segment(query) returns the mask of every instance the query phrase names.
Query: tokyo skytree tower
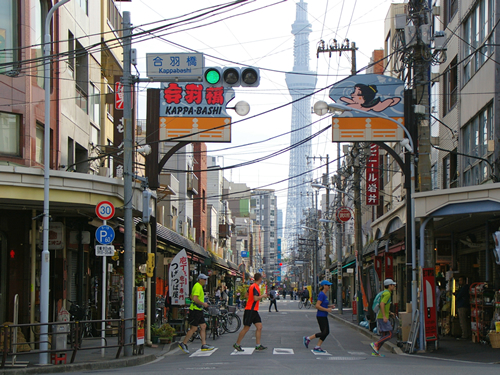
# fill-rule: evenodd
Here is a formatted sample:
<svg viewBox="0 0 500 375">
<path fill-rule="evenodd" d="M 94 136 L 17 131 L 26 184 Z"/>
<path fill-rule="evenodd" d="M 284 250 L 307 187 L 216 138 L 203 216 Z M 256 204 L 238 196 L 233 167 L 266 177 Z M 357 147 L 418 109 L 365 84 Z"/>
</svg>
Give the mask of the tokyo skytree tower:
<svg viewBox="0 0 500 375">
<path fill-rule="evenodd" d="M 307 3 L 301 0 L 296 5 L 296 19 L 292 26 L 292 33 L 295 37 L 294 44 L 294 64 L 293 71 L 286 74 L 286 83 L 293 101 L 291 131 L 291 145 L 292 145 L 311 136 L 311 97 L 307 96 L 314 92 L 317 80 L 315 72 L 309 71 L 309 35 L 312 31 L 307 16 Z M 312 151 L 311 140 L 301 145 L 292 149 L 290 153 L 289 166 L 289 175 L 285 233 L 285 238 L 288 250 L 296 249 L 297 235 L 300 231 L 301 221 L 308 206 L 307 193 L 311 191 L 310 181 L 312 180 L 312 173 L 306 157 L 311 156 Z"/>
</svg>

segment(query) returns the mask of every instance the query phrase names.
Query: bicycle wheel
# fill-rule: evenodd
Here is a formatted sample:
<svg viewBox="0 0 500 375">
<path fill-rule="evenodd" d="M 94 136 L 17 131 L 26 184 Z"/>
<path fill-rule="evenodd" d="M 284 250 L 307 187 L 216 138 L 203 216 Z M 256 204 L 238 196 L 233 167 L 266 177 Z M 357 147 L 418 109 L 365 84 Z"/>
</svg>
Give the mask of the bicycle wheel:
<svg viewBox="0 0 500 375">
<path fill-rule="evenodd" d="M 306 302 L 306 308 L 309 309 L 310 309 L 312 305 L 310 301 L 308 299 Z"/>
<path fill-rule="evenodd" d="M 302 301 L 299 301 L 298 305 L 299 309 L 302 309 L 303 305 Z"/>
<path fill-rule="evenodd" d="M 225 326 L 226 331 L 230 333 L 234 333 L 238 331 L 241 326 L 241 319 L 237 314 L 233 313 L 228 313 L 227 312 L 225 321 L 226 327 Z"/>
<path fill-rule="evenodd" d="M 213 339 L 214 341 L 218 335 L 218 321 L 217 316 L 214 316 L 212 319 L 212 323 L 211 332 Z"/>
</svg>

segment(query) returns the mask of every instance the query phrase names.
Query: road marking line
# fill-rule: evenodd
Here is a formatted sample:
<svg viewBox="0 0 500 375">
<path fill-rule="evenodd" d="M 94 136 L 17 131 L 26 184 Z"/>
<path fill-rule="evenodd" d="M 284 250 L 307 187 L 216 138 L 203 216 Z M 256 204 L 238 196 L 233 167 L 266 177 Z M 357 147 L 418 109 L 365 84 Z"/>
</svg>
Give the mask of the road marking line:
<svg viewBox="0 0 500 375">
<path fill-rule="evenodd" d="M 197 350 L 197 351 L 190 355 L 190 357 L 206 357 L 211 356 L 214 352 L 218 350 L 218 348 L 216 348 L 210 351 L 203 351 L 200 349 Z"/>
<path fill-rule="evenodd" d="M 320 353 L 314 352 L 313 348 L 311 351 L 314 355 L 325 356 L 330 356 L 331 354 L 327 352 L 323 353 Z"/>
<path fill-rule="evenodd" d="M 232 355 L 251 355 L 255 351 L 255 347 L 242 347 L 243 350 L 245 350 L 241 352 L 241 351 L 234 350 L 231 354 Z"/>
<path fill-rule="evenodd" d="M 277 355 L 282 354 L 286 354 L 286 355 L 290 354 L 292 355 L 294 354 L 294 350 L 293 349 L 283 348 L 274 348 L 273 350 L 273 354 Z"/>
</svg>

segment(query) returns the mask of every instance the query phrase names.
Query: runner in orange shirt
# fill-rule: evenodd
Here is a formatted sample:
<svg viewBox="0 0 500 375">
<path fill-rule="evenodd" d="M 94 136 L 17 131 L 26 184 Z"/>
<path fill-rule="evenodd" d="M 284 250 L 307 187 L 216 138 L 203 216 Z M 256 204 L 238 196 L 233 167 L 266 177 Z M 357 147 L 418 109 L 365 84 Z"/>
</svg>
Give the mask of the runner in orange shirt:
<svg viewBox="0 0 500 375">
<path fill-rule="evenodd" d="M 254 324 L 256 328 L 256 345 L 255 350 L 260 351 L 267 349 L 260 343 L 262 327 L 262 321 L 258 312 L 259 306 L 259 302 L 264 298 L 268 298 L 267 294 L 260 294 L 260 286 L 262 282 L 262 275 L 259 273 L 255 273 L 254 278 L 255 282 L 249 288 L 247 294 L 247 302 L 243 318 L 243 323 L 244 327 L 239 334 L 237 341 L 233 346 L 237 351 L 245 351 L 241 346 L 241 342 L 246 334 L 249 330 L 252 324 Z"/>
</svg>

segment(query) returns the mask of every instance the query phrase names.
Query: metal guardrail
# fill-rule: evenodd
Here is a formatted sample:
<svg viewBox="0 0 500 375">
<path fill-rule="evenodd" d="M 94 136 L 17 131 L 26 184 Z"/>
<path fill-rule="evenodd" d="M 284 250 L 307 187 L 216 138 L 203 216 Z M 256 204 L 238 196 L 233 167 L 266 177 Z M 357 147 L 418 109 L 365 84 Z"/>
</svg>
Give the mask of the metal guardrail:
<svg viewBox="0 0 500 375">
<path fill-rule="evenodd" d="M 118 348 L 115 358 L 118 359 L 124 346 L 137 346 L 137 338 L 136 333 L 137 322 L 136 318 L 129 318 L 127 319 L 107 319 L 104 321 L 107 325 L 110 323 L 118 323 L 118 343 L 115 345 L 108 345 L 106 338 L 104 345 L 97 346 L 81 347 L 82 340 L 88 339 L 82 335 L 85 325 L 90 324 L 94 326 L 103 322 L 103 320 L 95 320 L 60 322 L 41 323 L 29 324 L 14 324 L 1 326 L 0 329 L 3 339 L 2 359 L 0 368 L 6 367 L 7 357 L 13 355 L 17 356 L 29 354 L 48 353 L 72 352 L 70 363 L 73 363 L 79 350 L 91 350 L 107 348 Z M 40 333 L 36 331 L 36 327 L 40 327 L 45 325 L 48 326 L 49 345 L 50 349 L 46 350 L 33 349 L 27 352 L 20 352 L 14 349 L 22 345 L 29 345 L 33 348 L 38 344 L 42 343 L 39 339 Z M 13 331 L 19 328 L 32 330 L 35 334 L 35 341 L 17 342 L 16 336 Z M 53 348 L 55 339 L 58 335 L 70 336 L 70 348 L 64 349 Z M 128 343 L 125 342 L 125 321 L 130 320 L 134 321 L 133 332 L 130 334 Z M 69 330 L 59 332 L 52 328 L 63 325 L 69 325 Z M 113 331 L 116 331 L 116 327 L 104 329 L 111 335 Z M 100 339 L 102 343 L 103 337 L 92 337 L 92 339 Z M 101 329 L 97 329 L 98 333 L 103 331 Z"/>
</svg>

